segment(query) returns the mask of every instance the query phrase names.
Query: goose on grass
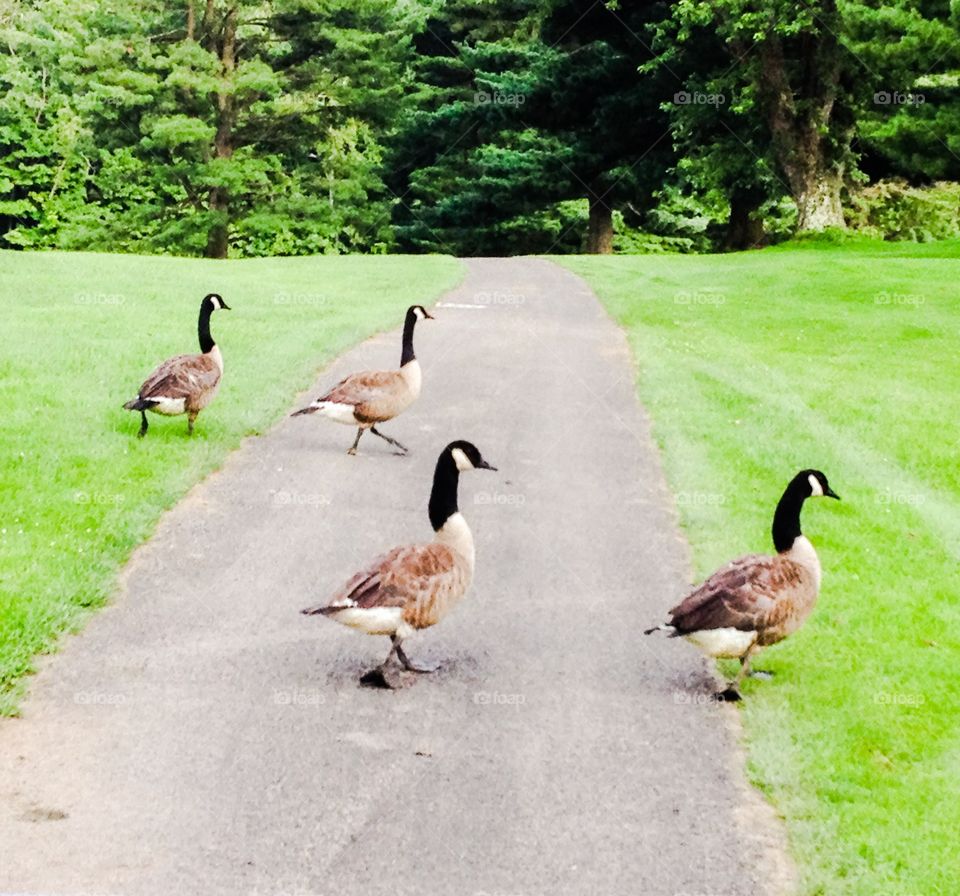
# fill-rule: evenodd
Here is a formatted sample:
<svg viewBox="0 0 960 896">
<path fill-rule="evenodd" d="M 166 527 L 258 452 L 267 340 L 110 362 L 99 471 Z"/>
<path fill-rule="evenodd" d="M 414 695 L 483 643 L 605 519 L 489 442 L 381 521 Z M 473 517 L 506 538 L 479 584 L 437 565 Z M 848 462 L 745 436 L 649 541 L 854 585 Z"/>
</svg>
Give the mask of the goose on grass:
<svg viewBox="0 0 960 896">
<path fill-rule="evenodd" d="M 400 546 L 378 557 L 349 580 L 328 602 L 301 611 L 306 615 L 321 615 L 367 634 L 389 636 L 392 643 L 390 652 L 381 666 L 363 676 L 362 683 L 391 688 L 390 678 L 384 674 L 394 655 L 405 670 L 420 672 L 434 671 L 436 667 L 417 665 L 409 660 L 401 642 L 414 632 L 437 624 L 452 610 L 469 589 L 474 574 L 475 552 L 472 534 L 458 507 L 458 486 L 460 472 L 477 469 L 494 470 L 471 442 L 454 440 L 441 452 L 436 465 L 428 507 L 429 516 L 435 535 L 433 542 Z"/>
<path fill-rule="evenodd" d="M 739 685 L 748 672 L 751 656 L 760 648 L 775 644 L 799 629 L 814 608 L 821 584 L 821 567 L 813 544 L 801 533 L 800 516 L 806 498 L 823 496 L 839 499 L 830 487 L 825 475 L 818 470 L 808 469 L 798 473 L 787 486 L 776 508 L 772 528 L 776 555 L 747 555 L 732 561 L 717 571 L 669 612 L 670 621 L 647 630 L 645 635 L 660 630 L 685 638 L 710 657 L 739 659 L 742 667 L 736 678 L 718 697 L 728 701 L 740 700 Z"/>
<path fill-rule="evenodd" d="M 188 434 L 192 434 L 196 417 L 215 397 L 222 379 L 223 367 L 222 355 L 210 332 L 210 318 L 215 310 L 231 310 L 219 294 L 212 293 L 203 298 L 200 308 L 198 326 L 200 353 L 176 356 L 160 364 L 142 384 L 136 397 L 123 405 L 125 409 L 140 412 L 142 420 L 138 436 L 143 437 L 148 431 L 147 411 L 168 416 L 188 415 Z"/>
</svg>

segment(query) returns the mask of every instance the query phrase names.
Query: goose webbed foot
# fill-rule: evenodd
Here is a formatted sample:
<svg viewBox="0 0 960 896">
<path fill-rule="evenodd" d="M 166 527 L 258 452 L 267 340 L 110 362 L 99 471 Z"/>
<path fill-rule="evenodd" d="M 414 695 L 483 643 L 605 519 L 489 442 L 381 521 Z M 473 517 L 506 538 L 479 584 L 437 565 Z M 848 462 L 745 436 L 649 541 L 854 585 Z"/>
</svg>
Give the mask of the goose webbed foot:
<svg viewBox="0 0 960 896">
<path fill-rule="evenodd" d="M 408 453 L 408 448 L 398 441 L 380 432 L 374 425 L 370 427 L 372 433 L 383 439 L 400 450 L 404 454 Z"/>
<path fill-rule="evenodd" d="M 716 700 L 723 702 L 738 702 L 742 700 L 741 694 L 739 692 L 732 684 L 724 690 L 716 694 Z"/>
<path fill-rule="evenodd" d="M 147 433 L 149 424 L 145 412 L 141 411 L 142 422 L 140 428 L 138 432 L 138 437 L 143 438 Z"/>
<path fill-rule="evenodd" d="M 380 689 L 386 689 L 390 690 L 395 689 L 399 686 L 395 680 L 395 676 L 388 676 L 388 671 L 384 665 L 371 670 L 365 673 L 360 677 L 359 681 L 362 686 Z"/>
</svg>

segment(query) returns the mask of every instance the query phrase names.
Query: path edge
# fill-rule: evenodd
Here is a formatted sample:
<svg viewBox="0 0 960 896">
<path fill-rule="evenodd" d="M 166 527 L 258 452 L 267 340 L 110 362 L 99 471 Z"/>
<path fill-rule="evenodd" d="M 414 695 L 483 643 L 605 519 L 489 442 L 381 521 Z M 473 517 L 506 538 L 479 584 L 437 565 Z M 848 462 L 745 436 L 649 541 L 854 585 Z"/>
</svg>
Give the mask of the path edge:
<svg viewBox="0 0 960 896">
<path fill-rule="evenodd" d="M 775 807 L 751 781 L 747 770 L 749 753 L 747 737 L 739 710 L 732 703 L 720 706 L 723 723 L 732 745 L 727 761 L 732 780 L 743 801 L 733 809 L 733 814 L 743 841 L 753 847 L 752 857 L 761 878 L 767 881 L 767 896 L 796 896 L 799 891 L 799 872 L 791 849 L 785 820 Z M 683 530 L 673 491 L 666 474 L 660 445 L 656 438 L 655 421 L 640 398 L 636 387 L 641 375 L 640 367 L 624 328 L 611 316 L 606 306 L 589 283 L 577 273 L 547 256 L 533 256 L 560 269 L 575 280 L 593 299 L 618 332 L 632 370 L 636 405 L 645 427 L 643 438 L 647 440 L 658 474 L 658 489 L 668 500 L 663 508 L 671 522 L 672 534 L 682 545 L 688 582 L 694 582 L 693 550 Z M 716 665 L 701 657 L 701 662 L 708 675 L 720 682 Z"/>
</svg>

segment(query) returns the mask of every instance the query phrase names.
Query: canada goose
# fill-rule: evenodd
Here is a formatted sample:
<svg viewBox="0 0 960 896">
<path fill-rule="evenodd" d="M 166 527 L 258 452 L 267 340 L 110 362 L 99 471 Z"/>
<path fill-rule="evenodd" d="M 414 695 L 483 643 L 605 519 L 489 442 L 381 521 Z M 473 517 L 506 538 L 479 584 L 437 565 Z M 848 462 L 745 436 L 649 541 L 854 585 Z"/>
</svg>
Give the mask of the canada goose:
<svg viewBox="0 0 960 896">
<path fill-rule="evenodd" d="M 457 497 L 460 472 L 473 469 L 495 470 L 469 441 L 453 441 L 441 452 L 436 465 L 428 508 L 430 521 L 436 534 L 432 543 L 400 546 L 378 557 L 354 576 L 326 603 L 303 610 L 304 615 L 322 615 L 368 634 L 390 636 L 392 648 L 381 666 L 363 676 L 362 683 L 391 687 L 383 673 L 394 653 L 405 669 L 418 672 L 433 672 L 437 667 L 418 666 L 409 661 L 400 642 L 417 630 L 432 626 L 441 620 L 465 594 L 471 583 L 474 571 L 475 553 L 472 534 L 458 508 Z"/>
<path fill-rule="evenodd" d="M 188 417 L 188 435 L 193 433 L 194 422 L 200 411 L 208 405 L 216 394 L 223 374 L 223 357 L 210 332 L 210 317 L 215 310 L 231 310 L 220 295 L 211 293 L 202 300 L 199 313 L 198 330 L 201 353 L 176 356 L 159 365 L 143 383 L 136 398 L 124 404 L 123 408 L 141 412 L 142 421 L 138 436 L 143 437 L 148 430 L 147 411 L 173 416 L 186 413 Z"/>
<path fill-rule="evenodd" d="M 787 486 L 776 508 L 772 530 L 777 556 L 753 554 L 736 559 L 717 571 L 669 612 L 671 622 L 646 630 L 645 635 L 660 630 L 669 631 L 671 637 L 683 636 L 710 657 L 740 658 L 741 668 L 736 678 L 718 697 L 728 701 L 740 700 L 738 686 L 749 669 L 750 656 L 759 648 L 775 644 L 797 630 L 804 622 L 816 603 L 821 579 L 820 563 L 812 544 L 801 532 L 800 516 L 804 501 L 809 497 L 825 496 L 840 500 L 821 471 L 808 469 L 798 473 Z"/>
<path fill-rule="evenodd" d="M 318 412 L 334 421 L 358 427 L 355 441 L 347 453 L 354 456 L 363 431 L 368 428 L 373 433 L 406 453 L 408 449 L 398 441 L 380 432 L 375 425 L 393 419 L 411 405 L 420 394 L 422 378 L 420 366 L 414 354 L 413 333 L 417 320 L 434 319 L 421 305 L 412 305 L 407 311 L 404 325 L 400 369 L 393 371 L 368 371 L 351 374 L 308 406 L 295 412 L 291 416 L 311 414 Z"/>
</svg>

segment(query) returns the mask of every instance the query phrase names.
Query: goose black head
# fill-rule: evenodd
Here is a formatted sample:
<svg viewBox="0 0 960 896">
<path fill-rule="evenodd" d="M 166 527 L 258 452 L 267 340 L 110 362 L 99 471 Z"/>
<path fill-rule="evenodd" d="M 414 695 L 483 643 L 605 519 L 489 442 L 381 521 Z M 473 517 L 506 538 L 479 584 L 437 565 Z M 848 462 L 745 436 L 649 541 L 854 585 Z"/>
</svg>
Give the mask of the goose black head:
<svg viewBox="0 0 960 896">
<path fill-rule="evenodd" d="M 818 497 L 823 496 L 833 498 L 839 500 L 839 496 L 830 487 L 824 473 L 818 470 L 813 469 L 809 469 L 799 472 L 793 481 L 806 492 L 805 497 Z"/>
<path fill-rule="evenodd" d="M 452 458 L 458 470 L 462 472 L 473 469 L 484 469 L 496 471 L 496 468 L 483 459 L 479 451 L 471 442 L 459 440 L 449 444 L 445 450 Z"/>
<path fill-rule="evenodd" d="M 791 549 L 796 539 L 802 535 L 800 523 L 800 517 L 803 505 L 807 498 L 825 496 L 839 500 L 839 496 L 830 488 L 826 476 L 821 471 L 813 469 L 805 469 L 796 474 L 787 486 L 776 508 L 772 529 L 773 540 L 777 551 L 781 553 Z"/>
<path fill-rule="evenodd" d="M 431 319 L 435 319 L 432 315 L 428 313 L 422 305 L 413 305 L 408 308 L 407 313 L 408 317 L 412 315 L 416 320 Z"/>
<path fill-rule="evenodd" d="M 210 311 L 223 310 L 231 310 L 230 308 L 219 294 L 211 293 L 205 296 L 202 304 L 204 308 Z"/>
</svg>

